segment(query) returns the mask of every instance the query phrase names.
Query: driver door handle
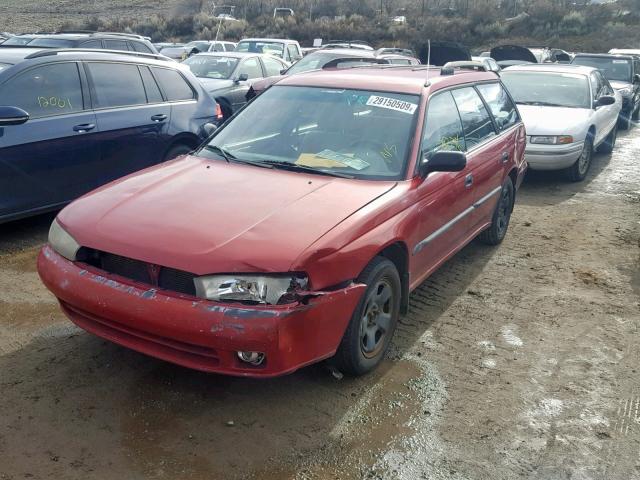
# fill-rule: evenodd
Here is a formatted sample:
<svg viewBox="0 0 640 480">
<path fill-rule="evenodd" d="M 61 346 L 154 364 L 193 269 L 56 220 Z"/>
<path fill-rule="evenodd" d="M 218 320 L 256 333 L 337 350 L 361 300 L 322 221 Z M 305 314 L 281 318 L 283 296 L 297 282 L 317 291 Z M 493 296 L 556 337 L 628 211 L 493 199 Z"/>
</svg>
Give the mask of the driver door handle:
<svg viewBox="0 0 640 480">
<path fill-rule="evenodd" d="M 506 163 L 509 159 L 509 153 L 507 152 L 503 152 L 501 157 L 502 163 Z"/>
<path fill-rule="evenodd" d="M 151 118 L 152 121 L 157 122 L 162 122 L 166 120 L 167 119 L 167 115 L 165 114 L 156 114 L 158 115 L 153 115 Z"/>
<path fill-rule="evenodd" d="M 472 174 L 468 174 L 465 178 L 465 187 L 468 188 L 472 186 L 473 182 L 473 176 Z"/>
<path fill-rule="evenodd" d="M 87 124 L 83 124 L 77 125 L 73 127 L 73 131 L 80 133 L 85 133 L 94 129 L 96 124 L 88 123 Z"/>
</svg>

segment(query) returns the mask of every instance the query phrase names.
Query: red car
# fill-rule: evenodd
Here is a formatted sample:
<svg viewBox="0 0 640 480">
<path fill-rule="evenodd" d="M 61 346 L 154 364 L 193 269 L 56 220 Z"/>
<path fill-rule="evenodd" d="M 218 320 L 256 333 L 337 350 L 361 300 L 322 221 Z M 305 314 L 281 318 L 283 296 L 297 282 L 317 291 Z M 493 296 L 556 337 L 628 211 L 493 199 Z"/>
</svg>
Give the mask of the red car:
<svg viewBox="0 0 640 480">
<path fill-rule="evenodd" d="M 233 117 L 195 153 L 134 174 L 92 192 L 66 207 L 52 224 L 48 243 L 39 255 L 38 270 L 44 283 L 58 298 L 66 315 L 83 329 L 131 349 L 190 368 L 233 375 L 263 377 L 285 374 L 332 356 L 339 370 L 360 375 L 374 368 L 384 357 L 400 314 L 407 309 L 409 294 L 445 261 L 475 237 L 496 245 L 505 237 L 517 190 L 525 173 L 525 131 L 515 105 L 494 73 L 461 70 L 372 66 L 339 73 L 323 71 L 285 78 Z"/>
</svg>

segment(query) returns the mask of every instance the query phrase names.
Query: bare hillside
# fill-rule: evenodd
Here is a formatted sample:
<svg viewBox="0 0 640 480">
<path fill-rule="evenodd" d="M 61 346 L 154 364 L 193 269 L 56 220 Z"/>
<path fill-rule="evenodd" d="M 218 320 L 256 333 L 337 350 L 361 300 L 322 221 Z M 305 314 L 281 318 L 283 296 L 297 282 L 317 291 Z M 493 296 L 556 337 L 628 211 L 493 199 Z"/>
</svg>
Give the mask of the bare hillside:
<svg viewBox="0 0 640 480">
<path fill-rule="evenodd" d="M 77 22 L 96 16 L 104 18 L 117 17 L 130 17 L 138 19 L 142 19 L 153 14 L 171 14 L 180 0 L 86 0 L 80 2 L 76 0 L 0 0 L 0 31 L 21 32 L 46 31 L 58 28 L 64 23 L 70 21 Z"/>
</svg>

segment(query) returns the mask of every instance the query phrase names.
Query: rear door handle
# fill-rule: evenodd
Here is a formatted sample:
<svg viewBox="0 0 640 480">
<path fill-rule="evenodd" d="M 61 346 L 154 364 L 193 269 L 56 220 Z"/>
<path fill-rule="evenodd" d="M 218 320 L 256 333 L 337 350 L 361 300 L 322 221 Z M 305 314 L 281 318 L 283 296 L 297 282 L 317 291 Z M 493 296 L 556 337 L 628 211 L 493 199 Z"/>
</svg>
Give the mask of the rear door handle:
<svg viewBox="0 0 640 480">
<path fill-rule="evenodd" d="M 151 118 L 152 121 L 157 122 L 162 122 L 166 120 L 167 119 L 167 115 L 165 114 L 156 114 L 158 115 L 153 115 Z"/>
<path fill-rule="evenodd" d="M 503 152 L 501 157 L 502 163 L 506 163 L 509 159 L 509 153 L 507 152 Z"/>
<path fill-rule="evenodd" d="M 82 124 L 74 126 L 73 129 L 76 132 L 80 133 L 84 133 L 92 130 L 95 128 L 95 124 L 89 123 L 85 124 Z"/>
<path fill-rule="evenodd" d="M 465 187 L 468 188 L 472 186 L 473 182 L 473 176 L 472 174 L 468 174 L 465 178 Z"/>
</svg>

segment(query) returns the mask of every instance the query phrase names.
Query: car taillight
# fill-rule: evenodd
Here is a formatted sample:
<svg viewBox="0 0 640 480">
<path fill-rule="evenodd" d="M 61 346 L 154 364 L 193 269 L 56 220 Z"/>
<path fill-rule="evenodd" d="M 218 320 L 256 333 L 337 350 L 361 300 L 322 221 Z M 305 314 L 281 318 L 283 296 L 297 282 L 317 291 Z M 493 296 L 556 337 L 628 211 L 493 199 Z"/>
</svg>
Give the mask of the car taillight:
<svg viewBox="0 0 640 480">
<path fill-rule="evenodd" d="M 215 112 L 215 116 L 217 120 L 222 120 L 223 118 L 223 113 L 221 108 L 219 104 L 217 103 L 216 102 Z"/>
</svg>

